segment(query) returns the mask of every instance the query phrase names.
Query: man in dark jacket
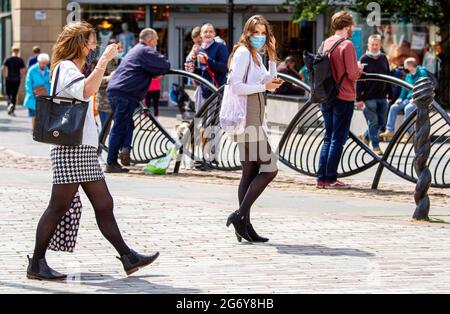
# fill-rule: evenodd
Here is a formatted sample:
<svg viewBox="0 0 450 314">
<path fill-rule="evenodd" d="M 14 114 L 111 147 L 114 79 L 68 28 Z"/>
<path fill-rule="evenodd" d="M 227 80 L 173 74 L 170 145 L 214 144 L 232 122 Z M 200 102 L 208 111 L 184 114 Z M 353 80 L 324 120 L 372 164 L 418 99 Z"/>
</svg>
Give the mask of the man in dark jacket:
<svg viewBox="0 0 450 314">
<path fill-rule="evenodd" d="M 360 139 L 368 145 L 371 141 L 374 152 L 379 155 L 383 155 L 379 142 L 379 133 L 386 123 L 388 107 L 388 98 L 392 100 L 392 89 L 390 84 L 377 81 L 357 81 L 357 107 L 364 110 L 364 114 L 368 124 L 368 131 L 360 135 Z M 364 71 L 367 73 L 374 73 L 388 75 L 390 74 L 390 66 L 386 56 L 381 51 L 381 35 L 371 35 L 368 41 L 368 51 L 360 58 L 360 63 L 365 65 Z"/>
<path fill-rule="evenodd" d="M 131 147 L 131 143 L 134 126 L 133 121 L 133 115 L 140 102 L 145 98 L 149 86 L 153 77 L 161 76 L 168 73 L 170 69 L 170 64 L 164 56 L 159 53 L 156 49 L 158 41 L 158 36 L 155 30 L 148 28 L 142 31 L 140 35 L 140 42 L 131 50 L 130 50 L 117 69 L 110 82 L 107 91 L 110 106 L 114 114 L 114 124 L 110 136 L 107 165 L 106 172 L 127 172 L 128 170 L 121 167 L 117 161 L 120 149 L 123 148 L 121 159 L 125 165 L 129 165 L 129 158 Z"/>
<path fill-rule="evenodd" d="M 200 75 L 218 87 L 219 87 L 226 83 L 227 65 L 229 54 L 226 46 L 222 43 L 215 42 L 216 32 L 213 25 L 208 23 L 202 26 L 201 31 L 202 45 L 198 57 L 198 67 Z M 201 97 L 205 100 L 214 93 L 207 87 L 201 84 L 202 93 Z"/>
</svg>

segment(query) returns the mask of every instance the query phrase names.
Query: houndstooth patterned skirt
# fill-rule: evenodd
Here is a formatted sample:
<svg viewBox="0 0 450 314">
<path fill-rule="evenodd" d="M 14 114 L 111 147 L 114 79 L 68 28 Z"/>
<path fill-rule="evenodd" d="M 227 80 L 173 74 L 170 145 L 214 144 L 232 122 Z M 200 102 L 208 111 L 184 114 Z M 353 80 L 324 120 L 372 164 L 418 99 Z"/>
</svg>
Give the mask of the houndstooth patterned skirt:
<svg viewBox="0 0 450 314">
<path fill-rule="evenodd" d="M 51 158 L 53 170 L 53 184 L 67 184 L 89 182 L 102 180 L 105 178 L 99 162 L 96 148 L 86 145 L 82 145 L 78 146 L 60 146 L 54 147 L 51 151 Z"/>
</svg>

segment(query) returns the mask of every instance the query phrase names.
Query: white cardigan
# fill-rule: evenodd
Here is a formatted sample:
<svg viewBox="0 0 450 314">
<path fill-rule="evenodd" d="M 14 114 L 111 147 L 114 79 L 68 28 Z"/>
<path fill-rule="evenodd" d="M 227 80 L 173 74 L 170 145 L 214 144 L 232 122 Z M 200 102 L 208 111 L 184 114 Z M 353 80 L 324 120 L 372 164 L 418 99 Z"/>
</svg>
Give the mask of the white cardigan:
<svg viewBox="0 0 450 314">
<path fill-rule="evenodd" d="M 277 67 L 275 61 L 269 61 L 269 71 L 263 63 L 262 57 L 257 53 L 257 57 L 260 63 L 260 67 L 255 63 L 248 48 L 242 46 L 238 48 L 233 56 L 230 66 L 231 72 L 229 75 L 229 84 L 233 93 L 237 95 L 248 95 L 265 92 L 266 90 L 265 84 L 277 76 Z M 245 76 L 249 63 L 251 62 L 247 79 L 247 83 L 244 83 Z"/>
</svg>

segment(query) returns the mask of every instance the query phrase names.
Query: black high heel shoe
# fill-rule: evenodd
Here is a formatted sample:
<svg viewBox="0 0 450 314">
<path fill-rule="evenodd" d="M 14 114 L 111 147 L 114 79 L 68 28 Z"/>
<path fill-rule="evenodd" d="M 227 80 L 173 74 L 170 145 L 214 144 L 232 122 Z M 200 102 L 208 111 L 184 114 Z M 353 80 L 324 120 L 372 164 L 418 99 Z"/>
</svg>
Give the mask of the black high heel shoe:
<svg viewBox="0 0 450 314">
<path fill-rule="evenodd" d="M 142 268 L 149 265 L 155 261 L 159 256 L 159 252 L 157 252 L 151 255 L 147 256 L 139 254 L 131 249 L 131 252 L 128 254 L 121 257 L 117 257 L 122 263 L 125 271 L 128 276 L 129 276 L 137 271 Z"/>
<path fill-rule="evenodd" d="M 37 265 L 33 265 L 33 259 L 27 256 L 29 264 L 27 271 L 27 279 L 40 280 L 53 281 L 66 280 L 67 276 L 56 271 L 49 267 L 45 258 L 37 261 Z"/>
<path fill-rule="evenodd" d="M 235 233 L 238 241 L 242 243 L 242 238 L 243 238 L 249 242 L 254 242 L 248 233 L 247 226 L 248 221 L 247 217 L 243 216 L 238 212 L 240 211 L 235 211 L 237 212 L 232 213 L 228 218 L 226 225 L 228 228 L 232 223 L 235 229 Z"/>
<path fill-rule="evenodd" d="M 259 242 L 264 243 L 269 241 L 269 239 L 264 237 L 262 237 L 258 235 L 253 227 L 253 225 L 248 221 L 247 227 L 248 233 L 254 242 Z"/>
</svg>

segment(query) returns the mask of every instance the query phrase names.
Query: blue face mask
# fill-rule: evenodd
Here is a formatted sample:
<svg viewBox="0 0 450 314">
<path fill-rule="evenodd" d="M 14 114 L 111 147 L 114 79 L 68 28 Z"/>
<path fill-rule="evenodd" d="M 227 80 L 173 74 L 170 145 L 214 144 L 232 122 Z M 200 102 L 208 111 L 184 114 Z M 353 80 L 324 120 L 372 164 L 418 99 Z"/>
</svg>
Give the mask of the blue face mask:
<svg viewBox="0 0 450 314">
<path fill-rule="evenodd" d="M 263 48 L 266 43 L 266 36 L 262 35 L 263 36 L 251 36 L 250 38 L 250 42 L 253 48 L 257 49 L 258 50 Z"/>
<path fill-rule="evenodd" d="M 97 51 L 95 50 L 90 50 L 89 53 L 86 58 L 86 63 L 89 67 L 97 58 Z"/>
</svg>

